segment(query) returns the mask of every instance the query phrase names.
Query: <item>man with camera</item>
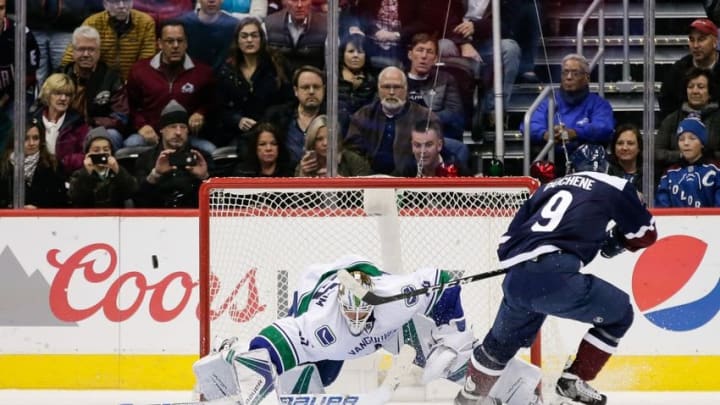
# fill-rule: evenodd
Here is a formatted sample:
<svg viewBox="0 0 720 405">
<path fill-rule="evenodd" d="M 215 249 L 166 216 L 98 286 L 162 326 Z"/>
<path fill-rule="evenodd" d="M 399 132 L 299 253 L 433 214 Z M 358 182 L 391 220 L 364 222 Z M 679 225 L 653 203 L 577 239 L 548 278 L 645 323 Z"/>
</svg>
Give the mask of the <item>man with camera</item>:
<svg viewBox="0 0 720 405">
<path fill-rule="evenodd" d="M 122 208 L 130 206 L 131 199 L 138 189 L 137 180 L 124 168 L 118 162 L 113 155 L 112 137 L 105 127 L 100 126 L 91 130 L 87 135 L 84 146 L 85 156 L 83 160 L 83 167 L 75 171 L 70 179 L 69 194 L 72 206 L 79 208 Z"/>
<path fill-rule="evenodd" d="M 140 185 L 140 189 L 135 199 L 136 207 L 161 208 L 196 208 L 198 204 L 198 190 L 202 181 L 209 177 L 208 162 L 211 162 L 210 156 L 199 150 L 191 148 L 189 142 L 188 113 L 177 101 L 171 100 L 162 111 L 159 124 L 160 132 L 160 142 L 156 147 L 141 154 L 138 158 L 136 165 L 136 176 Z"/>
</svg>

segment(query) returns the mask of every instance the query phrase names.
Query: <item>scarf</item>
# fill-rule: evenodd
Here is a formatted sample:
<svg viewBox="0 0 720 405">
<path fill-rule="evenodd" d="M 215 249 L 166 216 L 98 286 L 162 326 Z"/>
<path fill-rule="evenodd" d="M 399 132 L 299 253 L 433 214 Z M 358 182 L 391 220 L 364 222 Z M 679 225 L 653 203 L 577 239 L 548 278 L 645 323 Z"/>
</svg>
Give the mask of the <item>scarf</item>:
<svg viewBox="0 0 720 405">
<path fill-rule="evenodd" d="M 33 176 L 38 164 L 39 160 L 39 151 L 31 155 L 25 155 L 24 160 L 24 166 L 23 166 L 25 182 L 29 187 L 32 183 Z M 14 152 L 10 154 L 10 161 L 14 166 Z"/>
<path fill-rule="evenodd" d="M 586 86 L 582 89 L 572 92 L 568 92 L 560 88 L 559 91 L 560 96 L 567 104 L 572 105 L 576 105 L 580 103 L 588 96 L 589 92 L 589 87 Z"/>
</svg>

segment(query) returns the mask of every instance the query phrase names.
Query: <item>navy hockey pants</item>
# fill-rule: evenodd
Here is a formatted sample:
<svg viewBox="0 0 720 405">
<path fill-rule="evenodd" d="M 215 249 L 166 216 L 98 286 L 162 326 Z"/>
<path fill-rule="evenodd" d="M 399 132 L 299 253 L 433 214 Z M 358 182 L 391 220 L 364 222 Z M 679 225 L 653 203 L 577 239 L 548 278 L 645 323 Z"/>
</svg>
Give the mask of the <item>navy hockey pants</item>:
<svg viewBox="0 0 720 405">
<path fill-rule="evenodd" d="M 522 347 L 529 347 L 540 329 L 547 315 L 551 315 L 591 324 L 613 337 L 618 339 L 622 337 L 632 324 L 633 310 L 627 294 L 613 285 L 593 275 L 580 273 L 581 262 L 575 255 L 553 252 L 511 267 L 503 282 L 504 297 L 493 325 L 483 342 L 484 350 L 493 362 L 504 366 L 517 352 Z"/>
</svg>

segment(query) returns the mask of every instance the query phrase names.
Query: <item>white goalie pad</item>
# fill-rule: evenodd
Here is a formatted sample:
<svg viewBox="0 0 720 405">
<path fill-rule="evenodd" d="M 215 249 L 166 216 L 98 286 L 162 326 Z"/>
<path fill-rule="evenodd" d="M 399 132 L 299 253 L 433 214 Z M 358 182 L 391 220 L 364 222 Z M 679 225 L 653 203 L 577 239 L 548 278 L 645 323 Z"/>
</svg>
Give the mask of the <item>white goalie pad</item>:
<svg viewBox="0 0 720 405">
<path fill-rule="evenodd" d="M 193 370 L 197 380 L 197 389 L 204 399 L 210 401 L 231 398 L 242 405 L 268 405 L 277 403 L 276 385 L 277 381 L 277 374 L 266 350 L 261 349 L 240 353 L 230 349 L 206 356 L 194 363 Z"/>
<path fill-rule="evenodd" d="M 314 364 L 309 364 L 304 366 L 300 366 L 287 371 L 278 377 L 278 391 L 280 395 L 297 394 L 325 394 L 324 387 L 319 372 Z"/>
<path fill-rule="evenodd" d="M 508 363 L 502 374 L 489 393 L 490 396 L 502 400 L 504 404 L 511 405 L 526 405 L 536 403 L 536 395 L 535 391 L 541 379 L 541 370 L 536 366 L 516 358 L 512 358 Z"/>
</svg>

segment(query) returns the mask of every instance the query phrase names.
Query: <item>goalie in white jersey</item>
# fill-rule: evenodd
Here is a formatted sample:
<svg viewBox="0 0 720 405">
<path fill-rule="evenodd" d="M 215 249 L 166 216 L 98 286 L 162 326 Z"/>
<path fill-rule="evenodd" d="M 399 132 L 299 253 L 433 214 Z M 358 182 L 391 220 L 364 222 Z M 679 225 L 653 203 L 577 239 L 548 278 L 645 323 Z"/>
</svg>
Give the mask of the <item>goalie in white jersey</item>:
<svg viewBox="0 0 720 405">
<path fill-rule="evenodd" d="M 410 274 L 395 275 L 386 273 L 369 261 L 357 256 L 345 256 L 332 263 L 311 265 L 303 273 L 294 294 L 292 307 L 288 316 L 277 320 L 260 331 L 249 343 L 249 351 L 266 350 L 279 378 L 280 392 L 284 394 L 322 393 L 337 377 L 345 360 L 367 356 L 382 348 L 395 355 L 403 344 L 413 345 L 417 352 L 415 363 L 424 368 L 423 382 L 444 378 L 461 383 L 475 338 L 471 330 L 466 325 L 458 286 L 373 307 L 358 299 L 341 285 L 336 274 L 338 270 L 345 269 L 359 281 L 377 294 L 390 295 L 449 281 L 453 276 L 448 272 L 433 268 L 422 268 Z M 321 380 L 299 385 L 300 376 L 295 376 L 293 371 L 304 370 L 306 365 L 315 366 Z M 244 350 L 243 342 L 236 342 L 232 348 L 237 351 Z"/>
</svg>

